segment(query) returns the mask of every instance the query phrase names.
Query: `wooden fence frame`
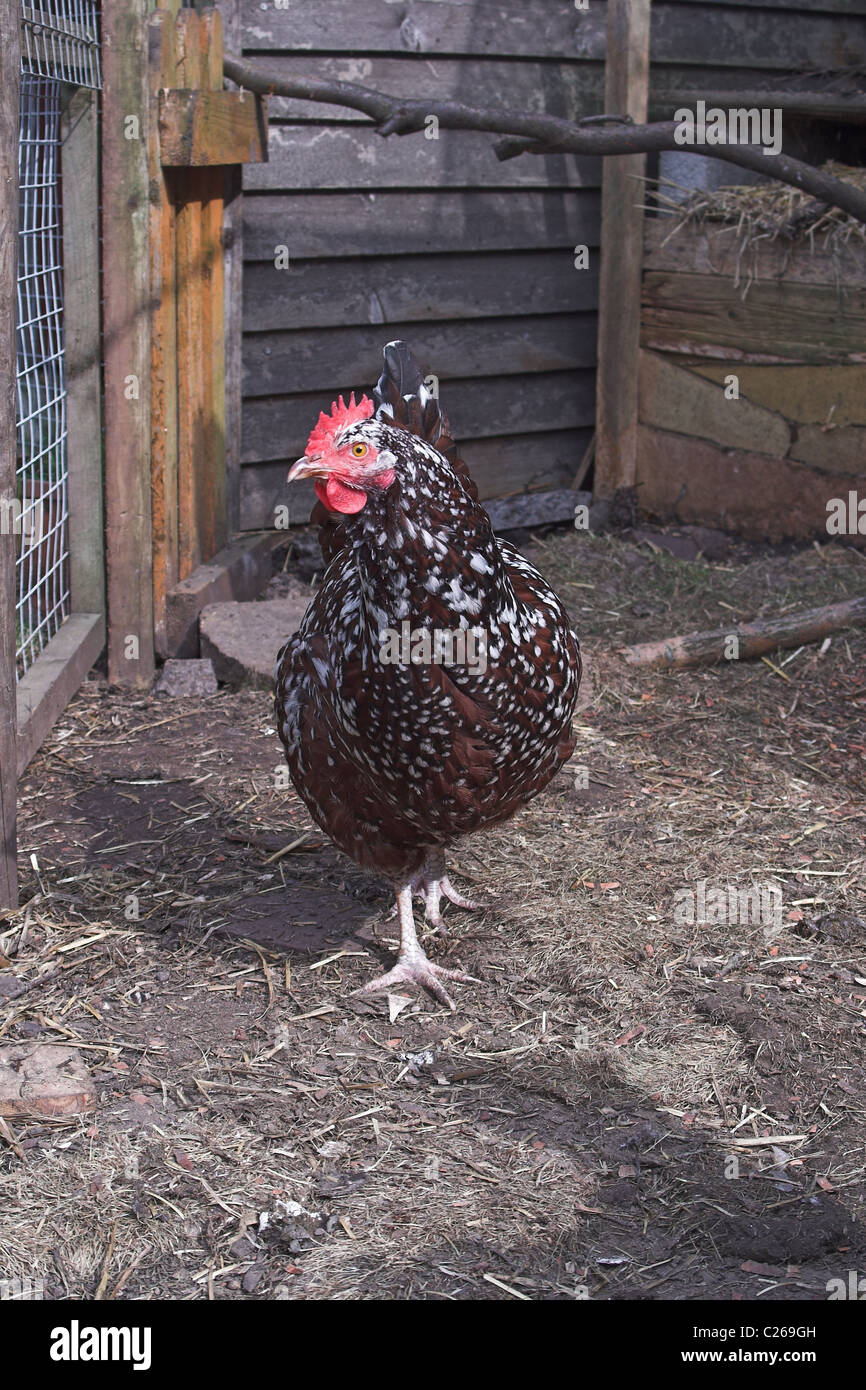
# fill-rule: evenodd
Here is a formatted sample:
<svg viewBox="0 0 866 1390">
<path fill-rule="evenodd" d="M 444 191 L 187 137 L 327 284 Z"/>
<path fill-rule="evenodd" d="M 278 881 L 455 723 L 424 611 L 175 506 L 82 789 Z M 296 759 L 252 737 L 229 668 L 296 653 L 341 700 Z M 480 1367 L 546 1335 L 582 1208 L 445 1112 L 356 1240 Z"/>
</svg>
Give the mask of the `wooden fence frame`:
<svg viewBox="0 0 866 1390">
<path fill-rule="evenodd" d="M 224 549 L 236 524 L 240 418 L 240 163 L 267 158 L 264 103 L 250 93 L 223 91 L 222 9 L 231 27 L 239 22 L 235 0 L 218 7 L 181 8 L 178 0 L 154 8 L 145 0 L 126 0 L 126 4 L 108 7 L 103 17 L 104 71 L 102 151 L 105 187 L 112 191 L 103 208 L 106 546 L 108 587 L 108 676 L 113 683 L 146 689 L 152 681 L 156 657 L 190 653 L 178 641 L 171 600 Z"/>
<path fill-rule="evenodd" d="M 612 498 L 618 489 L 633 486 L 636 473 L 638 430 L 638 381 L 644 214 L 642 179 L 645 171 L 646 155 L 606 157 L 603 162 L 596 407 L 595 466 L 593 491 L 596 498 Z M 608 0 L 605 66 L 605 111 L 631 116 L 636 123 L 646 122 L 649 91 L 650 0 Z"/>
<path fill-rule="evenodd" d="M 99 250 L 99 167 L 97 93 L 80 87 L 72 96 L 61 119 L 62 163 L 64 174 L 62 215 L 69 519 L 70 614 L 17 684 L 17 772 L 22 773 L 99 656 L 105 637 L 104 554 L 102 511 L 102 458 L 100 381 Z"/>
<path fill-rule="evenodd" d="M 65 168 L 63 216 L 69 490 L 70 614 L 23 676 L 16 683 L 16 542 L 13 528 L 0 537 L 0 908 L 17 905 L 16 838 L 17 780 L 102 649 L 105 632 L 101 503 L 102 491 L 99 366 L 100 361 L 97 119 L 95 94 L 79 88 L 62 115 L 61 135 Z M 6 516 L 11 515 L 16 493 L 15 465 L 17 436 L 16 359 L 19 110 L 20 104 L 20 8 L 18 0 L 2 0 L 0 23 L 4 38 L 0 64 L 0 321 L 0 498 L 7 503 Z"/>
<path fill-rule="evenodd" d="M 20 77 L 19 0 L 0 0 L 0 30 L 5 38 L 0 48 L 0 503 L 6 503 L 5 516 L 9 516 L 15 497 L 15 472 L 17 419 L 15 390 L 18 214 L 18 150 Z M 17 763 L 15 667 L 15 531 L 0 528 L 0 908 L 17 906 L 16 827 Z"/>
</svg>

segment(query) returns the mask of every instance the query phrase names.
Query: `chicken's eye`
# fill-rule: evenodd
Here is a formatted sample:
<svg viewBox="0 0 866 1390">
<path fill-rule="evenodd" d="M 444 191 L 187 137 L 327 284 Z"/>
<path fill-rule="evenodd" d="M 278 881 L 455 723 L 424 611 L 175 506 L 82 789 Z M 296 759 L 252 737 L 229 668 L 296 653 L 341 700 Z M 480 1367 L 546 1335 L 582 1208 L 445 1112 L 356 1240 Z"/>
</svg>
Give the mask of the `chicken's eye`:
<svg viewBox="0 0 866 1390">
<path fill-rule="evenodd" d="M 352 445 L 351 450 L 352 455 L 357 458 L 363 458 L 368 452 L 368 447 L 365 443 L 358 441 Z"/>
</svg>

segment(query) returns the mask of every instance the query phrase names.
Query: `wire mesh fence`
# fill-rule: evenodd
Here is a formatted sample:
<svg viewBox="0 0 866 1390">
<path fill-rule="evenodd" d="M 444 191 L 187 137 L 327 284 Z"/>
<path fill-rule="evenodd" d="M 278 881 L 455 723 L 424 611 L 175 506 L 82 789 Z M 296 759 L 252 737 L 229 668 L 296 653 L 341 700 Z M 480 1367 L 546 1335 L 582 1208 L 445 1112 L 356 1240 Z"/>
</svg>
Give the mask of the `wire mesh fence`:
<svg viewBox="0 0 866 1390">
<path fill-rule="evenodd" d="M 22 71 L 57 79 L 78 86 L 98 88 L 100 84 L 99 41 L 96 5 L 90 0 L 43 0 L 39 6 L 22 5 Z"/>
<path fill-rule="evenodd" d="M 19 149 L 19 239 L 17 349 L 18 445 L 16 465 L 16 489 L 20 512 L 20 550 L 17 561 L 16 650 L 19 676 L 24 672 L 58 629 L 69 610 L 68 520 L 61 218 L 59 154 L 60 148 L 61 81 L 25 73 L 22 77 Z"/>
<path fill-rule="evenodd" d="M 22 65 L 19 142 L 19 236 L 17 290 L 17 424 L 16 503 L 18 531 L 16 622 L 16 665 L 20 679 L 70 613 L 67 449 L 62 224 L 61 123 L 64 84 L 98 88 L 100 80 L 97 6 L 90 0 L 43 0 L 41 7 L 22 6 Z"/>
</svg>

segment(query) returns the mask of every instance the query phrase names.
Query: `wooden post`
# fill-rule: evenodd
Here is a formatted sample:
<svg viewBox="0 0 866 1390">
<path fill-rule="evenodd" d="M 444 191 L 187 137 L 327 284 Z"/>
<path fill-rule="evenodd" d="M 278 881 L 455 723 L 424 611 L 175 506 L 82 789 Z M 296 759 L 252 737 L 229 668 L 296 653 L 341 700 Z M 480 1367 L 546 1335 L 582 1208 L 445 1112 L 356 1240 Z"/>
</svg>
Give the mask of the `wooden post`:
<svg viewBox="0 0 866 1390">
<path fill-rule="evenodd" d="M 105 6 L 102 17 L 103 65 L 103 262 L 106 545 L 108 613 L 108 676 L 113 683 L 142 687 L 150 684 L 154 671 L 151 484 L 149 176 L 148 157 L 149 105 L 146 33 L 147 0 L 126 0 Z"/>
<path fill-rule="evenodd" d="M 17 906 L 16 835 L 17 767 L 16 747 L 15 584 L 16 535 L 11 523 L 15 495 L 15 472 L 17 425 L 16 392 L 15 386 L 18 219 L 18 157 L 20 82 L 19 0 L 0 0 L 0 31 L 4 35 L 0 51 L 0 908 Z"/>
<path fill-rule="evenodd" d="M 240 467 L 242 396 L 243 197 L 243 169 L 239 164 L 224 167 L 223 263 L 224 286 L 225 368 L 225 448 L 227 529 L 230 537 L 240 530 Z M 242 53 L 241 0 L 217 0 L 222 19 L 224 47 L 233 53 Z"/>
<path fill-rule="evenodd" d="M 181 383 L 178 412 L 179 493 L 179 578 L 185 580 L 202 561 L 209 560 L 227 542 L 224 416 L 225 412 L 225 352 L 223 328 L 223 264 L 221 240 L 223 208 L 223 169 L 219 166 L 185 169 L 177 210 L 178 367 Z M 222 50 L 221 17 L 217 10 L 182 10 L 178 18 L 179 48 L 178 81 L 186 89 L 222 89 Z"/>
<path fill-rule="evenodd" d="M 176 171 L 161 168 L 158 122 L 158 91 L 178 86 L 176 16 L 180 0 L 172 0 L 168 6 L 155 12 L 149 20 L 149 84 L 152 103 L 149 146 L 151 193 L 151 358 L 153 581 L 154 628 L 156 651 L 162 658 L 170 654 L 166 626 L 166 595 L 179 581 L 178 498 L 178 390 L 175 189 Z"/>
<path fill-rule="evenodd" d="M 67 385 L 67 437 L 71 613 L 77 614 L 105 614 L 104 545 L 100 360 L 99 265 L 99 167 L 97 93 L 83 88 L 75 91 L 63 116 L 62 135 L 65 362 Z"/>
<path fill-rule="evenodd" d="M 603 161 L 595 470 L 595 496 L 611 498 L 619 488 L 633 486 L 636 474 L 641 280 L 643 247 L 644 155 L 608 157 Z M 605 112 L 629 115 L 637 122 L 646 121 L 649 83 L 650 0 L 607 0 L 607 34 L 605 80 Z"/>
</svg>

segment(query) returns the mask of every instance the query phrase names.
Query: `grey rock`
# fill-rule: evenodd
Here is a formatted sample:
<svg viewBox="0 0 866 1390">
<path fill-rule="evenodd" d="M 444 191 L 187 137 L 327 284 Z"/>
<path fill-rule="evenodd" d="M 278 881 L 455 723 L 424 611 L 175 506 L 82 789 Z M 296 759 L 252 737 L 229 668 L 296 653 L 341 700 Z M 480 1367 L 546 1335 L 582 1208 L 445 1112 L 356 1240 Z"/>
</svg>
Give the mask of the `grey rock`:
<svg viewBox="0 0 866 1390">
<path fill-rule="evenodd" d="M 200 637 L 202 653 L 211 659 L 219 679 L 234 688 L 249 687 L 271 691 L 277 653 L 285 641 L 299 626 L 307 607 L 307 597 L 297 597 L 255 602 L 210 604 L 203 609 L 200 618 Z"/>
<path fill-rule="evenodd" d="M 161 673 L 154 687 L 154 694 L 169 697 L 202 696 L 216 693 L 218 686 L 217 679 L 213 664 L 210 659 L 169 659 L 165 663 Z"/>
</svg>

